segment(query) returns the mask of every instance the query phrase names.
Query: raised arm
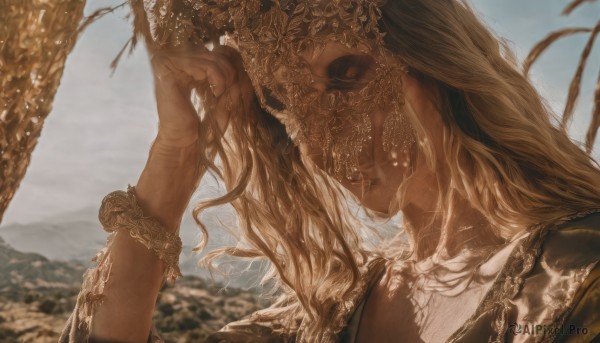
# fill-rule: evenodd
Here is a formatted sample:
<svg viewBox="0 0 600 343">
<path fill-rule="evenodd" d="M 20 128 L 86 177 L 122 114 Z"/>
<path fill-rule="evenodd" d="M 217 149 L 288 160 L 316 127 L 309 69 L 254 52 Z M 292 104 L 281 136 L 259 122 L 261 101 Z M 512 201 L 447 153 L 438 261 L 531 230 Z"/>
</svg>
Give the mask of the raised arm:
<svg viewBox="0 0 600 343">
<path fill-rule="evenodd" d="M 251 93 L 251 87 L 239 63 L 231 63 L 237 55 L 231 49 L 221 47 L 213 52 L 204 51 L 184 54 L 168 54 L 152 57 L 159 122 L 159 131 L 150 151 L 148 159 L 133 192 L 142 213 L 167 233 L 163 236 L 178 237 L 180 221 L 193 193 L 207 168 L 201 162 L 200 139 L 202 124 L 191 101 L 191 90 L 196 86 L 205 87 L 210 86 L 215 97 L 215 106 L 210 112 L 217 120 L 219 131 L 223 132 L 226 128 L 230 113 L 231 102 L 244 102 Z M 165 279 L 165 262 L 159 258 L 156 252 L 148 248 L 137 239 L 133 238 L 128 228 L 114 228 L 106 249 L 98 255 L 98 267 L 86 272 L 83 288 L 78 298 L 77 305 L 59 342 L 80 342 L 89 335 L 89 342 L 146 342 L 151 328 L 151 320 L 157 295 Z M 216 140 L 222 138 L 214 131 L 210 131 Z"/>
</svg>

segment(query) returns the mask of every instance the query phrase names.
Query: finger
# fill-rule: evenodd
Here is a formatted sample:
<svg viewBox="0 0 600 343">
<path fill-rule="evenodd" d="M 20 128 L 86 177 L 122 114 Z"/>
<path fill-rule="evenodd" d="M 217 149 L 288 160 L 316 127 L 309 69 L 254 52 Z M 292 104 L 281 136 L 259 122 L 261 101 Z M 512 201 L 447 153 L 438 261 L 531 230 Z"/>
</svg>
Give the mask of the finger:
<svg viewBox="0 0 600 343">
<path fill-rule="evenodd" d="M 213 92 L 215 96 L 219 96 L 223 94 L 225 90 L 235 83 L 236 75 L 236 71 L 226 57 L 218 54 L 210 53 L 209 58 L 202 60 L 206 67 L 205 70 L 207 76 L 207 80 L 211 86 Z"/>
<path fill-rule="evenodd" d="M 230 64 L 220 56 L 205 53 L 201 55 L 183 56 L 177 56 L 173 57 L 178 68 L 183 72 L 191 76 L 196 81 L 204 81 L 208 82 L 214 95 L 217 96 L 221 95 L 235 80 L 235 70 Z"/>
<path fill-rule="evenodd" d="M 222 96 L 217 99 L 217 103 L 213 113 L 214 117 L 221 132 L 225 132 L 230 120 L 232 119 L 232 115 L 241 115 L 248 112 L 254 95 L 252 86 L 248 78 L 241 75 L 240 79 L 235 83 L 226 89 Z"/>
</svg>

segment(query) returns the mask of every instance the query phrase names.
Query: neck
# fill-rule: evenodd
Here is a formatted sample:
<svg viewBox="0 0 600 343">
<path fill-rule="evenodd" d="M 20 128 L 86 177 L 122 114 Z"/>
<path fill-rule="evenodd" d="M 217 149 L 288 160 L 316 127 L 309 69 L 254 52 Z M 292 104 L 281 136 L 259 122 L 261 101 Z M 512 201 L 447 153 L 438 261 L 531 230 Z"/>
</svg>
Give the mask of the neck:
<svg viewBox="0 0 600 343">
<path fill-rule="evenodd" d="M 473 249 L 485 246 L 501 244 L 504 240 L 496 235 L 488 219 L 479 211 L 472 207 L 469 201 L 455 192 L 449 197 L 447 192 L 449 188 L 445 178 L 428 171 L 416 173 L 406 182 L 409 182 L 402 211 L 405 225 L 413 247 L 411 259 L 420 260 L 435 254 L 444 257 L 452 257 L 464 249 Z M 449 199 L 441 206 L 437 206 L 440 199 Z"/>
</svg>

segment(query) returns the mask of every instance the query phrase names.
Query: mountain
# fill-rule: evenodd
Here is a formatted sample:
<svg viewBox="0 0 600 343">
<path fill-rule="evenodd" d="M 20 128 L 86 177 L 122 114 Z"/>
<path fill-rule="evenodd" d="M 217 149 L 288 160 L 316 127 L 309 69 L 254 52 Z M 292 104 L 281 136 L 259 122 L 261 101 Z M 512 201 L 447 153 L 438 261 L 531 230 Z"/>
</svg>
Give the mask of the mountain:
<svg viewBox="0 0 600 343">
<path fill-rule="evenodd" d="M 74 261 L 88 266 L 92 266 L 91 258 L 101 249 L 105 246 L 108 233 L 104 231 L 97 218 L 98 209 L 89 207 L 50 217 L 43 221 L 25 224 L 16 223 L 0 227 L 0 235 L 6 242 L 19 251 L 36 253 L 56 261 Z M 199 242 L 200 232 L 189 211 L 183 217 L 180 232 L 184 245 L 180 260 L 180 267 L 184 275 L 197 276 L 210 279 L 210 274 L 206 269 L 198 267 L 198 261 L 208 251 L 227 245 L 235 245 L 235 240 L 222 229 L 222 221 L 233 227 L 233 215 L 227 209 L 210 210 L 203 217 L 203 221 L 210 231 L 209 243 L 201 255 L 192 251 L 193 247 Z M 254 286 L 259 278 L 259 266 L 251 264 L 248 271 L 236 273 L 230 280 L 217 274 L 213 278 L 235 287 L 248 288 Z M 247 266 L 239 261 L 233 264 L 235 270 L 241 270 Z"/>
<path fill-rule="evenodd" d="M 20 251 L 35 252 L 51 259 L 69 261 L 69 260 L 88 261 L 105 245 L 107 234 L 102 228 L 97 219 L 97 209 L 86 208 L 50 218 L 42 222 L 37 222 L 26 224 L 13 224 L 0 227 L 0 234 L 11 246 Z"/>
<path fill-rule="evenodd" d="M 34 253 L 25 253 L 15 250 L 0 237 L 0 296 L 6 299 L 16 301 L 31 294 L 32 289 L 38 292 L 44 292 L 47 290 L 53 290 L 62 289 L 66 290 L 79 285 L 81 281 L 81 277 L 85 269 L 83 264 L 74 262 L 52 261 L 41 255 Z"/>
<path fill-rule="evenodd" d="M 0 342 L 7 343 L 46 343 L 55 342 L 75 304 L 76 297 L 80 288 L 82 274 L 86 267 L 83 263 L 70 261 L 54 261 L 36 253 L 26 253 L 16 250 L 0 238 Z M 266 300 L 258 297 L 255 293 L 233 288 L 225 288 L 222 284 L 206 280 L 193 276 L 185 276 L 172 285 L 166 285 L 159 296 L 153 320 L 155 326 L 167 342 L 201 342 L 209 334 L 216 331 L 229 322 L 239 319 L 267 305 Z"/>
<path fill-rule="evenodd" d="M 81 279 L 85 266 L 74 262 L 56 262 L 34 253 L 25 253 L 15 250 L 0 237 L 0 341 L 8 343 L 13 342 L 56 342 L 58 335 L 59 329 L 67 319 L 67 315 L 74 306 Z"/>
</svg>

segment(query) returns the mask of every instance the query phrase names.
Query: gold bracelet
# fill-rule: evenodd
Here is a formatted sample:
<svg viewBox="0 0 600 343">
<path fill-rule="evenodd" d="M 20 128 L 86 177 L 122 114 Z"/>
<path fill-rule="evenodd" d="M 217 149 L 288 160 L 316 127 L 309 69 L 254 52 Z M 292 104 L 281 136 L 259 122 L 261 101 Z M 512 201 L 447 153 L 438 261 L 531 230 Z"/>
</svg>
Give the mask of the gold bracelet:
<svg viewBox="0 0 600 343">
<path fill-rule="evenodd" d="M 139 205 L 135 192 L 135 187 L 128 185 L 127 191 L 114 191 L 103 198 L 99 213 L 99 219 L 105 230 L 110 233 L 114 232 L 120 229 L 126 229 L 133 238 L 154 252 L 166 265 L 164 276 L 169 279 L 174 280 L 182 275 L 179 268 L 179 257 L 182 250 L 182 242 L 180 236 L 170 232 L 156 219 L 150 216 L 146 216 Z"/>
</svg>

